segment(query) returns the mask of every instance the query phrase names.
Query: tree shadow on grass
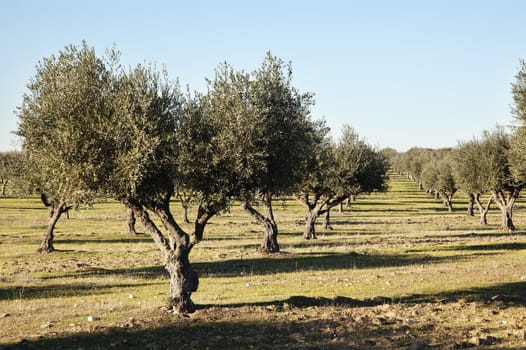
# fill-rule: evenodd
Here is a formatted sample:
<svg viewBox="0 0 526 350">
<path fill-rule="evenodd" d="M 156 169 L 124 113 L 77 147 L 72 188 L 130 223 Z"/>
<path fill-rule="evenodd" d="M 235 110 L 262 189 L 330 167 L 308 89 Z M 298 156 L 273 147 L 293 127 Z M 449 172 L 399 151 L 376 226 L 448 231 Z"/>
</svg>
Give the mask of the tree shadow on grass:
<svg viewBox="0 0 526 350">
<path fill-rule="evenodd" d="M 371 307 L 389 304 L 408 304 L 412 305 L 426 303 L 439 303 L 444 304 L 461 301 L 468 302 L 481 302 L 491 304 L 495 304 L 500 308 L 515 306 L 526 307 L 526 282 L 512 282 L 485 287 L 478 287 L 462 290 L 447 291 L 434 294 L 415 294 L 398 297 L 388 297 L 378 296 L 361 300 L 343 296 L 338 296 L 330 298 L 322 297 L 292 296 L 284 300 L 252 303 L 224 304 L 222 307 L 265 306 L 274 306 L 280 308 L 285 306 L 301 308 L 334 306 L 355 308 L 358 307 Z M 203 309 L 217 307 L 217 305 L 199 305 L 198 308 Z"/>
<path fill-rule="evenodd" d="M 286 254 L 274 256 L 266 258 L 246 259 L 235 259 L 216 262 L 201 262 L 193 263 L 194 268 L 201 276 L 228 277 L 239 276 L 240 273 L 248 273 L 256 275 L 264 275 L 278 273 L 289 273 L 305 271 L 324 271 L 344 269 L 355 269 L 408 266 L 411 265 L 422 265 L 456 261 L 465 258 L 460 256 L 435 257 L 423 254 L 419 255 L 411 254 L 369 254 L 350 252 L 352 253 L 306 253 L 290 255 Z"/>
<path fill-rule="evenodd" d="M 200 277 L 235 277 L 241 274 L 264 275 L 279 273 L 291 273 L 305 271 L 324 271 L 344 269 L 356 269 L 421 265 L 458 261 L 467 257 L 458 255 L 437 257 L 424 254 L 385 254 L 345 253 L 326 253 L 315 253 L 290 254 L 284 253 L 266 257 L 246 259 L 236 259 L 208 262 L 193 262 L 192 265 Z M 49 278 L 82 277 L 100 276 L 102 274 L 131 276 L 144 279 L 152 279 L 169 277 L 163 266 L 148 266 L 137 268 L 107 269 L 100 271 L 88 271 L 51 277 Z"/>
<path fill-rule="evenodd" d="M 134 329 L 112 328 L 102 328 L 95 330 L 91 333 L 83 333 L 51 338 L 45 338 L 33 341 L 26 340 L 18 343 L 5 344 L 2 348 L 6 350 L 23 349 L 127 349 L 212 349 L 220 350 L 253 349 L 267 350 L 276 349 L 324 349 L 328 350 L 345 349 L 363 349 L 373 344 L 371 340 L 364 341 L 363 332 L 346 339 L 335 339 L 332 333 L 325 330 L 336 328 L 337 322 L 330 320 L 319 320 L 308 322 L 292 320 L 283 320 L 275 321 L 263 320 L 259 321 L 255 320 L 245 321 L 240 320 L 191 322 L 174 317 L 176 320 L 164 320 L 165 325 L 158 325 L 153 328 L 138 328 Z M 367 332 L 385 333 L 376 329 Z"/>
<path fill-rule="evenodd" d="M 507 238 L 513 237 L 524 236 L 526 233 L 524 232 L 517 232 L 511 233 L 505 232 L 494 227 L 492 228 L 477 228 L 477 231 L 492 231 L 492 233 L 487 233 L 469 232 L 469 231 L 462 234 L 442 235 L 438 235 L 426 234 L 423 238 L 442 238 L 446 237 L 451 238 L 462 238 L 460 239 L 469 238 L 496 238 L 509 237 Z M 451 231 L 457 231 L 456 229 Z"/>
<path fill-rule="evenodd" d="M 481 251 L 485 252 L 489 251 L 512 250 L 522 250 L 526 249 L 526 243 L 511 243 L 506 243 L 479 244 L 454 245 L 438 246 L 431 248 L 420 248 L 410 249 L 411 252 L 415 252 L 430 251 L 430 250 L 437 251 Z"/>
<path fill-rule="evenodd" d="M 116 239 L 112 238 L 107 239 L 99 237 L 90 237 L 88 236 L 77 239 L 70 239 L 72 238 L 64 239 L 54 239 L 54 245 L 67 244 L 81 245 L 86 244 L 109 244 L 114 243 L 118 244 L 127 243 L 154 243 L 153 239 L 148 236 L 141 235 L 139 237 L 135 236 L 128 236 L 121 238 Z"/>
<path fill-rule="evenodd" d="M 116 288 L 133 288 L 146 285 L 146 283 L 122 284 L 117 283 L 112 284 L 80 283 L 75 285 L 69 284 L 55 284 L 39 286 L 18 286 L 4 287 L 0 288 L 0 300 L 23 300 L 32 299 L 55 298 L 86 296 L 108 294 L 114 292 Z"/>
</svg>

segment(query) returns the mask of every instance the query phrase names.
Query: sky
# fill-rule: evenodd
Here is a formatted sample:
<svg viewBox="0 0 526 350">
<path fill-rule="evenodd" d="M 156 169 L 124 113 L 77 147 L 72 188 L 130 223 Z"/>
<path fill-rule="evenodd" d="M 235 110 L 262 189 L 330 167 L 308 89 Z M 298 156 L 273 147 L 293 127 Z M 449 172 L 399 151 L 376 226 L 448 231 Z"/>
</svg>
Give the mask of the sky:
<svg viewBox="0 0 526 350">
<path fill-rule="evenodd" d="M 16 111 L 40 60 L 57 53 L 69 44 L 80 45 L 84 39 L 101 56 L 114 45 L 122 52 L 122 62 L 127 66 L 150 61 L 165 67 L 171 77 L 192 90 L 206 91 L 206 78 L 212 78 L 217 65 L 226 61 L 237 69 L 251 71 L 260 65 L 267 51 L 292 64 L 294 85 L 301 92 L 314 92 L 316 104 L 312 109 L 313 118 L 326 120 L 334 138 L 338 138 L 342 125 L 347 124 L 372 145 L 380 148 L 391 147 L 402 152 L 414 146 L 434 148 L 453 147 L 499 125 L 513 125 L 511 86 L 519 67 L 519 60 L 526 57 L 526 1 L 518 0 L 364 1 L 306 0 L 226 1 L 94 0 L 89 1 L 27 0 L 2 0 L 0 17 L 0 151 L 20 149 L 20 142 L 14 134 L 18 124 Z"/>
</svg>

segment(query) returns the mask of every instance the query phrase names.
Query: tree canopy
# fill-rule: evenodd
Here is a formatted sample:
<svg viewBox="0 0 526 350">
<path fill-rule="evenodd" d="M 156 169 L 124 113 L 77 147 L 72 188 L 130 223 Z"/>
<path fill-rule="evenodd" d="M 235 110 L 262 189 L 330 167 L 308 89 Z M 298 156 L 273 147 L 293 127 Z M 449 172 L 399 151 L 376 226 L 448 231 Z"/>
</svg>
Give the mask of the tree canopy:
<svg viewBox="0 0 526 350">
<path fill-rule="evenodd" d="M 22 148 L 30 166 L 25 175 L 33 185 L 41 191 L 52 210 L 48 231 L 40 248 L 44 252 L 53 252 L 52 238 L 54 226 L 62 213 L 72 206 L 77 207 L 91 202 L 96 196 L 94 189 L 108 178 L 108 172 L 105 167 L 108 151 L 112 149 L 111 143 L 104 137 L 105 129 L 101 126 L 111 114 L 111 105 L 107 98 L 110 82 L 110 75 L 103 61 L 95 55 L 95 51 L 84 42 L 80 47 L 69 45 L 56 56 L 47 57 L 37 65 L 35 76 L 27 86 L 28 92 L 24 94 L 22 104 L 18 111 L 19 123 L 17 133 L 23 140 Z"/>
</svg>

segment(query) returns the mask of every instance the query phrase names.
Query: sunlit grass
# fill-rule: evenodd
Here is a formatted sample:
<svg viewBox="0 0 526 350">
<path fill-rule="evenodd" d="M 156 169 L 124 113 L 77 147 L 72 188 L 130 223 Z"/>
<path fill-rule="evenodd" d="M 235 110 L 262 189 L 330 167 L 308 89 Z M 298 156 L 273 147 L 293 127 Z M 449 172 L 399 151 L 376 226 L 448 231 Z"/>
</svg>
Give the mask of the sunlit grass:
<svg viewBox="0 0 526 350">
<path fill-rule="evenodd" d="M 394 176 L 389 193 L 363 195 L 341 214 L 334 210 L 331 217 L 334 230 L 324 230 L 318 225 L 318 240 L 307 241 L 302 238 L 304 209 L 292 199 L 277 201 L 274 205 L 279 226 L 281 253 L 271 257 L 258 252 L 263 229 L 235 204 L 230 211 L 212 219 L 205 233 L 205 239 L 192 250 L 191 260 L 200 277 L 200 287 L 192 298 L 202 308 L 191 318 L 196 321 L 195 332 L 210 332 L 217 341 L 209 340 L 219 348 L 229 334 L 254 323 L 273 328 L 272 317 L 286 329 L 282 334 L 285 347 L 301 347 L 302 343 L 293 335 L 308 326 L 305 320 L 313 318 L 325 326 L 336 327 L 328 320 L 349 317 L 348 313 L 373 315 L 395 311 L 378 309 L 388 303 L 399 315 L 415 318 L 413 329 L 422 333 L 422 341 L 439 348 L 462 342 L 462 327 L 457 321 L 459 302 L 482 302 L 465 306 L 477 325 L 498 317 L 486 303 L 494 295 L 508 294 L 524 305 L 526 301 L 523 290 L 526 285 L 526 239 L 523 228 L 526 223 L 523 202 L 519 202 L 514 216 L 519 232 L 510 234 L 499 229 L 499 213 L 494 209 L 488 217 L 489 226 L 478 225 L 478 217 L 466 217 L 466 196 L 458 195 L 454 203 L 456 209 L 452 214 L 438 201 L 418 190 L 415 184 L 399 176 Z M 37 254 L 36 250 L 46 229 L 48 210 L 35 198 L 0 198 L 0 344 L 18 342 L 23 339 L 54 338 L 101 332 L 107 329 L 129 329 L 123 326 L 131 317 L 141 321 L 144 327 L 163 335 L 164 328 L 181 321 L 175 315 L 162 316 L 169 282 L 157 248 L 146 234 L 131 236 L 127 234 L 126 211 L 119 203 L 109 200 L 70 214 L 70 219 L 60 219 L 56 229 L 55 254 Z M 360 323 L 353 326 L 378 344 L 395 344 L 378 338 L 383 329 Z M 521 336 L 512 329 L 509 338 L 504 340 L 502 324 L 495 328 L 503 348 L 515 346 Z M 323 301 L 311 309 L 294 310 L 296 297 Z M 348 334 L 334 348 L 347 342 L 356 346 L 367 346 Z M 505 316 L 519 320 L 520 310 L 509 304 Z M 333 335 L 302 336 L 313 344 Z M 428 335 L 423 324 L 431 319 L 438 324 Z M 357 309 L 345 307 L 353 300 L 364 302 L 363 307 Z M 178 202 L 171 207 L 178 219 L 183 215 Z M 396 344 L 410 345 L 415 341 L 399 337 Z M 433 310 L 445 302 L 443 310 L 437 320 Z M 222 322 L 223 331 L 212 332 L 214 322 Z M 406 316 L 414 311 L 415 303 L 421 305 L 420 315 Z M 344 303 L 332 305 L 328 300 L 346 298 Z M 457 334 L 455 339 L 444 340 L 449 331 Z M 100 317 L 99 322 L 86 321 L 89 315 Z M 292 303 L 292 309 L 274 309 Z M 232 316 L 231 308 L 239 311 Z M 182 225 L 190 230 L 192 225 Z"/>
</svg>

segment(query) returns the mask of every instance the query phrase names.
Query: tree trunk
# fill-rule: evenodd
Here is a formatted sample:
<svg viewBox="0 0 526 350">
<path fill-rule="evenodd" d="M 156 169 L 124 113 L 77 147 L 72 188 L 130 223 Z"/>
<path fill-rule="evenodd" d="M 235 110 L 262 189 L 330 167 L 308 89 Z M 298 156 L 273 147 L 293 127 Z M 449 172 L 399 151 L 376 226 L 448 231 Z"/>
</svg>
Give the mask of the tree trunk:
<svg viewBox="0 0 526 350">
<path fill-rule="evenodd" d="M 448 209 L 448 212 L 453 212 L 453 210 L 452 199 L 448 196 L 446 194 L 444 201 L 444 203 Z"/>
<path fill-rule="evenodd" d="M 53 241 L 54 239 L 54 230 L 57 223 L 61 215 L 64 211 L 65 204 L 63 203 L 57 206 L 52 206 L 50 209 L 50 214 L 48 226 L 46 233 L 42 242 L 40 246 L 37 251 L 40 253 L 50 253 L 54 251 Z"/>
<path fill-rule="evenodd" d="M 318 212 L 316 210 L 312 209 L 308 209 L 306 214 L 305 221 L 305 228 L 303 236 L 303 238 L 308 240 L 313 239 L 317 239 L 315 230 L 315 226 L 316 220 L 318 216 Z"/>
<path fill-rule="evenodd" d="M 183 210 L 183 219 L 184 223 L 190 223 L 190 221 L 188 217 L 188 211 L 189 207 L 187 203 L 181 202 L 181 203 Z"/>
<path fill-rule="evenodd" d="M 1 183 L 1 194 L 2 196 L 6 196 L 6 187 L 8 180 L 3 180 Z"/>
<path fill-rule="evenodd" d="M 483 225 L 487 225 L 487 214 L 489 211 L 491 204 L 493 201 L 493 196 L 490 196 L 490 197 L 485 207 L 484 207 L 480 201 L 480 193 L 476 193 L 474 196 L 474 200 L 479 210 L 480 216 L 480 224 Z"/>
<path fill-rule="evenodd" d="M 189 259 L 189 250 L 181 247 L 170 253 L 165 262 L 165 266 L 170 275 L 169 301 L 169 305 L 176 313 L 192 313 L 196 311 L 196 307 L 194 303 L 191 299 L 191 294 L 197 291 L 199 283 L 199 280 L 197 274 L 190 264 Z"/>
<path fill-rule="evenodd" d="M 469 199 L 467 211 L 467 215 L 470 216 L 474 216 L 474 212 L 475 196 L 473 193 L 469 193 Z"/>
<path fill-rule="evenodd" d="M 193 245 L 199 241 L 192 243 L 189 235 L 180 228 L 175 221 L 169 210 L 168 203 L 164 204 L 166 205 L 155 208 L 155 213 L 161 220 L 169 235 L 169 242 L 164 236 L 149 216 L 148 212 L 141 206 L 137 204 L 131 206 L 135 214 L 141 221 L 146 230 L 152 237 L 163 256 L 166 270 L 170 273 L 169 304 L 171 309 L 178 313 L 190 313 L 195 312 L 196 307 L 191 298 L 191 294 L 197 290 L 199 282 L 197 274 L 190 265 L 189 254 Z M 205 220 L 202 225 L 204 230 Z"/>
<path fill-rule="evenodd" d="M 343 202 L 340 202 L 338 205 L 338 211 L 340 214 L 343 213 L 344 209 L 343 211 Z"/>
<path fill-rule="evenodd" d="M 512 207 L 506 207 L 505 210 L 501 211 L 501 226 L 503 229 L 507 229 L 509 231 L 514 231 L 515 229 L 512 218 Z"/>
<path fill-rule="evenodd" d="M 263 226 L 264 230 L 264 234 L 263 239 L 261 246 L 261 250 L 265 253 L 269 254 L 272 253 L 276 253 L 280 251 L 280 249 L 277 238 L 278 236 L 278 229 L 274 219 L 271 201 L 269 198 L 263 199 L 263 205 L 265 209 L 267 216 L 265 216 L 260 213 L 247 203 L 243 203 L 242 207 Z"/>
<path fill-rule="evenodd" d="M 323 228 L 328 230 L 332 230 L 333 228 L 330 223 L 330 209 L 327 209 L 324 215 Z"/>
<path fill-rule="evenodd" d="M 128 215 L 128 222 L 127 220 L 128 228 L 128 233 L 131 235 L 136 235 L 138 234 L 135 227 L 136 221 L 135 215 L 133 210 L 130 208 L 127 209 Z"/>
<path fill-rule="evenodd" d="M 514 231 L 515 229 L 512 218 L 512 211 L 515 200 L 518 196 L 518 193 L 512 192 L 507 199 L 502 191 L 496 191 L 492 194 L 498 206 L 501 211 L 501 228 L 510 231 Z"/>
</svg>

